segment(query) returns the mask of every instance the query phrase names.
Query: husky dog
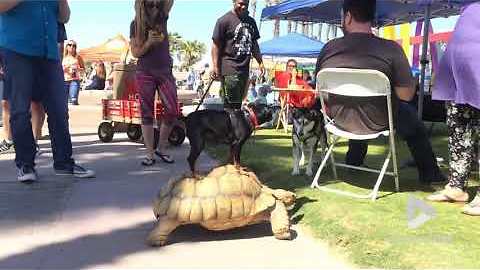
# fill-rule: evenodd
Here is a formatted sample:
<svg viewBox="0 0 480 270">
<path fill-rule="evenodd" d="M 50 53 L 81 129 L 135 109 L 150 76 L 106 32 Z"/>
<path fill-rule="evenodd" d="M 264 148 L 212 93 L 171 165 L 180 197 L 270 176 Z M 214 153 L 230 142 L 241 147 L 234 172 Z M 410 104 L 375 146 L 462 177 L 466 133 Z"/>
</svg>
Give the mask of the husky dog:
<svg viewBox="0 0 480 270">
<path fill-rule="evenodd" d="M 304 165 L 305 157 L 307 161 L 306 175 L 311 176 L 313 175 L 313 158 L 319 143 L 321 144 L 322 150 L 327 148 L 327 138 L 324 126 L 323 116 L 317 105 L 312 108 L 293 108 L 292 114 L 293 126 L 292 138 L 293 146 L 292 150 L 293 156 L 293 166 L 292 175 L 300 175 L 300 166 Z"/>
</svg>

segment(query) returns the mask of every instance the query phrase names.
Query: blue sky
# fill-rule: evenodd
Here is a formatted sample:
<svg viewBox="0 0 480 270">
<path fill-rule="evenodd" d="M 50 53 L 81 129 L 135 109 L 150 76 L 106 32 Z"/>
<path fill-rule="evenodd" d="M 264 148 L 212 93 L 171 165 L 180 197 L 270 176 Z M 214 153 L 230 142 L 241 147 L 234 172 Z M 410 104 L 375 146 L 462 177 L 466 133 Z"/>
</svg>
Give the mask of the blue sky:
<svg viewBox="0 0 480 270">
<path fill-rule="evenodd" d="M 90 47 L 101 43 L 119 33 L 122 34 L 128 38 L 129 32 L 129 26 L 134 15 L 133 0 L 69 0 L 72 12 L 71 20 L 67 25 L 67 31 L 69 38 L 76 40 L 80 48 Z M 176 0 L 169 21 L 169 32 L 177 32 L 187 40 L 198 40 L 205 43 L 209 46 L 213 29 L 216 19 L 232 8 L 231 0 Z M 455 22 L 455 18 L 434 20 L 434 26 L 435 32 L 439 32 L 452 30 Z M 262 40 L 267 40 L 272 38 L 272 22 L 262 22 L 261 29 Z M 258 24 L 262 8 L 265 6 L 264 1 L 258 0 L 257 13 L 256 19 Z M 282 28 L 282 34 L 286 32 L 285 24 Z"/>
</svg>

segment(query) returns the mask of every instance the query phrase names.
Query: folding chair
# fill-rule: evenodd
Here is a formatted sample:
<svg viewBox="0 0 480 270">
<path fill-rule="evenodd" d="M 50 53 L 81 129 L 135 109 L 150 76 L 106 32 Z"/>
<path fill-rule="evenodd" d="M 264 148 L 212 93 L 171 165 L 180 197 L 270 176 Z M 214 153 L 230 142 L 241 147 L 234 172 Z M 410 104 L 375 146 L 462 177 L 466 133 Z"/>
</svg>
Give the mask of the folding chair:
<svg viewBox="0 0 480 270">
<path fill-rule="evenodd" d="M 389 80 L 383 73 L 375 70 L 349 69 L 340 68 L 328 68 L 320 71 L 317 76 L 317 90 L 319 93 L 328 139 L 330 145 L 321 163 L 311 184 L 311 188 L 317 188 L 323 191 L 332 192 L 357 198 L 376 200 L 379 188 L 385 174 L 393 176 L 395 180 L 396 191 L 399 192 L 399 184 L 397 162 L 393 124 L 391 96 L 391 88 Z M 386 97 L 389 124 L 388 129 L 377 133 L 363 135 L 359 135 L 348 132 L 339 128 L 335 119 L 331 119 L 327 114 L 328 109 L 326 108 L 324 94 L 330 94 L 354 97 Z M 359 140 L 371 140 L 381 136 L 389 137 L 389 151 L 380 170 L 358 166 L 354 166 L 335 162 L 333 154 L 334 147 L 340 138 Z M 370 172 L 379 173 L 376 183 L 370 193 L 366 195 L 362 195 L 336 189 L 320 186 L 318 181 L 328 159 L 330 159 L 334 177 L 337 178 L 336 167 L 344 167 L 352 169 Z M 391 157 L 393 162 L 393 172 L 387 170 Z"/>
</svg>

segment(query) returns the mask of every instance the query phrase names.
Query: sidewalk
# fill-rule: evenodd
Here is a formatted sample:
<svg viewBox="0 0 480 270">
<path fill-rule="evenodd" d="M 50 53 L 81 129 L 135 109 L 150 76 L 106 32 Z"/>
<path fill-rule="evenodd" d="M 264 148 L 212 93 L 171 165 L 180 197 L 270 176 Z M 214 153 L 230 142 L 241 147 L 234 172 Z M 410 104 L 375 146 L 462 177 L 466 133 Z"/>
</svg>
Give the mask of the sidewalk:
<svg viewBox="0 0 480 270">
<path fill-rule="evenodd" d="M 314 240 L 302 232 L 300 228 L 294 227 L 298 235 L 293 241 L 279 241 L 272 236 L 269 224 L 262 224 L 224 232 L 211 232 L 194 225 L 181 227 L 171 235 L 169 246 L 153 249 L 143 243 L 155 220 L 151 208 L 151 202 L 161 186 L 171 177 L 184 173 L 188 168 L 185 158 L 189 150 L 188 143 L 171 150 L 176 162 L 170 166 L 160 162 L 152 169 L 144 170 L 139 163 L 142 157 L 141 145 L 128 141 L 126 134 L 116 134 L 112 143 L 99 143 L 96 132 L 100 117 L 100 108 L 79 106 L 71 108 L 70 120 L 75 157 L 77 162 L 97 171 L 97 179 L 77 180 L 55 176 L 52 169 L 51 152 L 48 141 L 39 141 L 44 152 L 36 162 L 41 181 L 32 185 L 17 183 L 12 154 L 0 155 L 0 269 L 11 268 L 61 269 L 98 268 L 294 268 L 348 268 L 346 264 L 329 253 L 325 245 Z M 216 163 L 206 155 L 202 155 L 199 162 L 200 168 L 210 168 Z"/>
</svg>

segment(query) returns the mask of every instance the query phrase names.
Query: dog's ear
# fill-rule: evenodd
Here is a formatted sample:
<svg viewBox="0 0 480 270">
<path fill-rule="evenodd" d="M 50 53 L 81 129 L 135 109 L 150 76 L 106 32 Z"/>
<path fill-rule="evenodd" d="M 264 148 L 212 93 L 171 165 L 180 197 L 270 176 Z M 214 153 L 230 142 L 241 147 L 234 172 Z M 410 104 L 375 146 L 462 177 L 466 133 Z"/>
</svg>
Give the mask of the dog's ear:
<svg viewBox="0 0 480 270">
<path fill-rule="evenodd" d="M 308 118 L 311 120 L 315 120 L 319 118 L 320 112 L 315 109 L 310 109 L 312 110 L 309 110 L 308 114 Z"/>
<path fill-rule="evenodd" d="M 292 113 L 292 117 L 295 119 L 299 119 L 297 118 L 301 117 L 301 110 L 297 108 L 293 107 L 291 110 Z"/>
</svg>

